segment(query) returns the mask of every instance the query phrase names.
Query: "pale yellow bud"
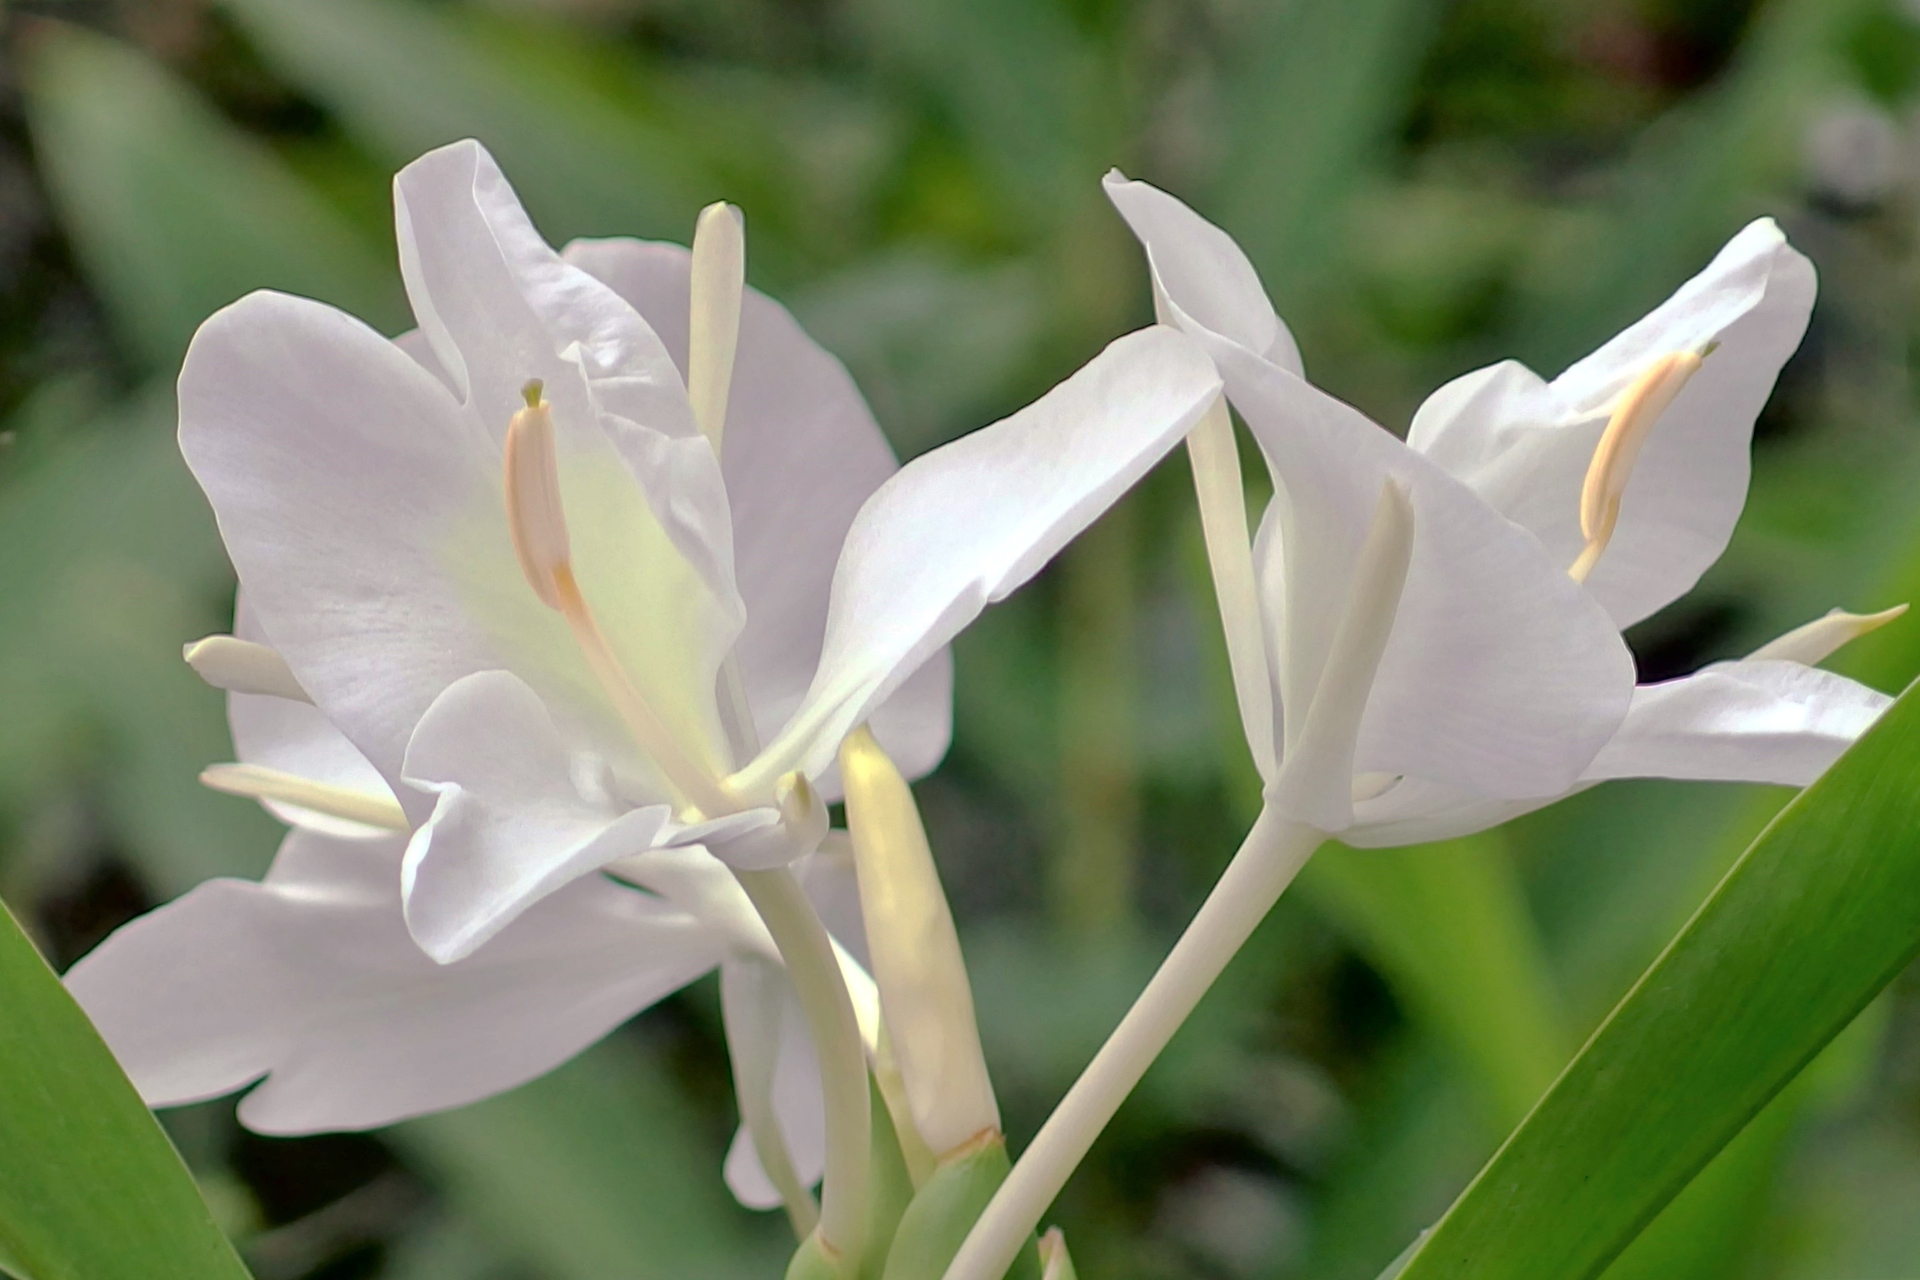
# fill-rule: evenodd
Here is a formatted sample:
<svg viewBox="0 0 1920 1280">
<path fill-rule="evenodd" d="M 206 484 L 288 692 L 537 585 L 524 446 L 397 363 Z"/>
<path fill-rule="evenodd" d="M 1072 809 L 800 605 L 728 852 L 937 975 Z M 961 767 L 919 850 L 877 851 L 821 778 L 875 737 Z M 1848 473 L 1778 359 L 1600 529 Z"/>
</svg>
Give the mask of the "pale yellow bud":
<svg viewBox="0 0 1920 1280">
<path fill-rule="evenodd" d="M 839 751 L 848 822 L 855 853 L 862 910 L 884 1022 L 911 1108 L 915 1127 L 934 1155 L 942 1157 L 984 1133 L 998 1133 L 1000 1117 L 979 1041 L 972 997 L 956 932 L 909 785 L 870 733 L 862 727 L 849 736 Z"/>
<path fill-rule="evenodd" d="M 201 679 L 213 687 L 237 693 L 266 695 L 302 702 L 312 701 L 279 653 L 269 646 L 239 639 L 230 635 L 212 635 L 184 646 L 183 658 Z"/>
</svg>

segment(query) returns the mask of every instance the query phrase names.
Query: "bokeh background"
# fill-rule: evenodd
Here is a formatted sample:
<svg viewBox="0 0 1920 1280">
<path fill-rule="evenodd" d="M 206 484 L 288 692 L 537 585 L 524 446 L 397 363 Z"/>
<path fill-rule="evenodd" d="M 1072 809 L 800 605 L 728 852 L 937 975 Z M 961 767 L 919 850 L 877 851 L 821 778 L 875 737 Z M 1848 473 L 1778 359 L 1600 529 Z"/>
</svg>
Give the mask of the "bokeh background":
<svg viewBox="0 0 1920 1280">
<path fill-rule="evenodd" d="M 253 806 L 197 788 L 196 770 L 229 754 L 220 701 L 178 662 L 180 642 L 227 626 L 232 582 L 208 512 L 174 451 L 171 376 L 197 322 L 250 287 L 288 288 L 405 328 L 388 212 L 390 172 L 427 147 L 470 134 L 491 146 L 551 241 L 614 233 L 686 240 L 699 205 L 723 197 L 746 208 L 752 281 L 784 299 L 852 369 L 903 457 L 1009 412 L 1149 314 L 1139 254 L 1097 187 L 1111 164 L 1174 189 L 1240 237 L 1294 328 L 1315 379 L 1397 430 L 1440 380 L 1506 355 L 1551 374 L 1666 294 L 1751 216 L 1776 216 L 1823 276 L 1813 328 L 1759 426 L 1753 499 L 1731 552 L 1694 595 L 1630 636 L 1647 678 L 1734 654 L 1833 605 L 1872 609 L 1920 594 L 1914 304 L 1920 297 L 1920 6 L 1873 0 L 47 0 L 5 6 L 0 114 L 0 890 L 63 965 L 123 920 L 213 874 L 259 874 L 278 832 Z M 1368 1280 L 1435 1217 L 1784 796 L 1730 787 L 1610 784 L 1482 839 L 1391 853 L 1323 852 L 1128 1107 L 1056 1208 L 1084 1276 Z M 958 645 L 958 732 L 949 762 L 919 788 L 974 971 L 987 1044 L 1015 1142 L 1030 1134 L 1137 988 L 1237 842 L 1257 801 L 1234 715 L 1184 462 L 1176 456 L 1033 586 L 986 617 Z M 711 982 L 656 1008 L 556 1075 L 488 1103 L 373 1134 L 272 1141 L 238 1131 L 229 1101 L 173 1113 L 168 1125 L 262 1280 L 606 1280 L 777 1275 L 783 1223 L 733 1206 L 717 1176 L 733 1116 Z M 1910 973 L 1736 1142 L 1609 1272 L 1610 1280 L 1909 1280 L 1920 1275 L 1920 985 Z M 1920 622 L 1864 641 L 1841 665 L 1891 690 L 1920 670 Z"/>
</svg>

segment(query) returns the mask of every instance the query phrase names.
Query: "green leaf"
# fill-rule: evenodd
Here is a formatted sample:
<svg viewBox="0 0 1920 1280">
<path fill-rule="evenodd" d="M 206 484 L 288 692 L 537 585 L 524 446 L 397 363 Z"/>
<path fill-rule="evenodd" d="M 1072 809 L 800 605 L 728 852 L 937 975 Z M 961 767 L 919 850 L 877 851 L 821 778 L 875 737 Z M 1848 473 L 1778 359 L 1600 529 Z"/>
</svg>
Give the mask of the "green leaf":
<svg viewBox="0 0 1920 1280">
<path fill-rule="evenodd" d="M 1333 915 L 1421 1019 L 1474 1068 L 1489 1092 L 1501 1132 L 1520 1120 L 1543 1093 L 1567 1059 L 1545 958 L 1504 843 L 1497 831 L 1441 844 L 1386 850 L 1323 849 L 1310 864 L 1301 884 L 1321 909 Z"/>
<path fill-rule="evenodd" d="M 95 1031 L 5 908 L 0 907 L 0 1116 L 0 1264 L 32 1280 L 212 1280 L 249 1274 L 214 1221 L 180 1158 Z"/>
<path fill-rule="evenodd" d="M 25 43 L 24 81 L 27 112 L 41 166 L 84 266 L 128 341 L 147 368 L 172 373 L 194 330 L 208 314 L 254 288 L 274 288 L 327 300 L 377 324 L 396 326 L 402 319 L 396 274 L 346 222 L 273 154 L 223 120 L 188 87 L 132 47 L 62 24 L 42 23 Z"/>
<path fill-rule="evenodd" d="M 1225 155 L 1213 193 L 1220 220 L 1259 267 L 1285 314 L 1293 291 L 1336 259 L 1329 251 L 1346 225 L 1346 200 L 1389 153 L 1389 143 L 1412 98 L 1416 76 L 1441 7 L 1418 0 L 1349 0 L 1336 4 L 1244 6 L 1221 79 L 1228 108 Z"/>
<path fill-rule="evenodd" d="M 444 143 L 475 136 L 493 152 L 548 239 L 557 244 L 578 234 L 689 237 L 699 204 L 720 194 L 651 113 L 633 81 L 631 61 L 599 56 L 600 51 L 549 25 L 464 9 L 384 0 L 223 0 L 223 6 L 279 72 L 338 114 L 348 129 L 396 166 Z"/>
<path fill-rule="evenodd" d="M 1597 1274 L 1920 950 L 1920 696 L 1911 688 L 1836 766 L 1783 810 L 1605 1022 L 1528 1119 L 1455 1202 L 1407 1267 L 1403 1280 L 1583 1280 Z"/>
</svg>

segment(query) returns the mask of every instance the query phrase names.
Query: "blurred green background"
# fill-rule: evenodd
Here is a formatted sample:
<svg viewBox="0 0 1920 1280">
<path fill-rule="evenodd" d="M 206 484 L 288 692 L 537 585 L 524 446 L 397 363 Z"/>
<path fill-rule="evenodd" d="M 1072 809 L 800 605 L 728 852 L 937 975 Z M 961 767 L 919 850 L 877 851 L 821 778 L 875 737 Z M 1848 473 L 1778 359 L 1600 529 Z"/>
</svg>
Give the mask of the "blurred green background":
<svg viewBox="0 0 1920 1280">
<path fill-rule="evenodd" d="M 1822 271 L 1820 307 L 1759 428 L 1753 498 L 1732 550 L 1695 594 L 1631 635 L 1648 679 L 1735 654 L 1836 604 L 1866 610 L 1920 595 L 1915 309 L 1920 292 L 1920 6 L 1889 0 L 310 0 L 49 0 L 6 5 L 0 108 L 0 889 L 63 966 L 126 918 L 212 874 L 258 874 L 278 839 L 264 814 L 194 785 L 197 769 L 229 755 L 220 701 L 177 661 L 180 642 L 227 626 L 232 583 L 207 510 L 173 449 L 171 376 L 198 320 L 251 287 L 289 288 L 405 328 L 387 205 L 390 172 L 428 146 L 472 134 L 492 147 L 550 240 L 616 233 L 685 240 L 701 204 L 725 197 L 747 210 L 751 275 L 850 365 L 903 457 L 1012 410 L 1149 313 L 1138 253 L 1097 187 L 1111 164 L 1179 192 L 1241 239 L 1293 327 L 1315 379 L 1397 429 L 1440 380 L 1509 354 L 1550 375 L 1675 287 L 1749 217 L 1773 214 Z M 1732 787 L 1613 783 L 1484 838 L 1394 853 L 1324 852 L 1149 1078 L 1055 1209 L 1085 1276 L 1369 1280 L 1445 1205 L 1784 796 Z M 1031 587 L 962 638 L 954 752 L 919 790 L 961 922 L 993 1067 L 1015 1143 L 1029 1135 L 1110 1026 L 1232 850 L 1255 807 L 1183 462 L 1176 457 Z M 711 982 L 657 1008 L 555 1076 L 483 1105 L 371 1135 L 270 1141 L 237 1130 L 229 1102 L 175 1112 L 168 1124 L 261 1280 L 600 1280 L 777 1275 L 783 1224 L 732 1205 L 717 1175 L 734 1118 Z M 1608 1273 L 1611 1280 L 1912 1280 L 1920 1275 L 1920 985 L 1911 973 L 1742 1135 Z M 1890 690 L 1920 671 L 1920 624 L 1909 621 L 1863 643 L 1839 665 Z"/>
</svg>

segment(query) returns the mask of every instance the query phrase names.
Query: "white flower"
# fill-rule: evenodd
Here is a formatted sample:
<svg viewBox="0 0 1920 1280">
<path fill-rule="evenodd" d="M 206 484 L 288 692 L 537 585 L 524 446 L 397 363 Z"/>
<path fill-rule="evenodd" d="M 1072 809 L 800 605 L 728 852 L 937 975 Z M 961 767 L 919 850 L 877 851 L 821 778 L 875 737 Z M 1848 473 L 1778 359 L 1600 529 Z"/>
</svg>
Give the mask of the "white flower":
<svg viewBox="0 0 1920 1280">
<path fill-rule="evenodd" d="M 1659 308 L 1549 383 L 1511 360 L 1455 379 L 1420 407 L 1405 443 L 1304 380 L 1296 348 L 1232 239 L 1169 195 L 1110 174 L 1106 190 L 1146 248 L 1163 314 L 1206 346 L 1271 469 L 1276 487 L 1249 564 L 1234 573 L 1231 549 L 1215 551 L 1244 722 L 1272 804 L 1288 816 L 1362 846 L 1410 843 L 1476 831 L 1607 777 L 1652 776 L 1806 784 L 1827 767 L 1888 704 L 1883 695 L 1810 665 L 1863 627 L 1885 620 L 1839 616 L 1742 662 L 1716 664 L 1684 679 L 1639 687 L 1620 630 L 1684 594 L 1725 548 L 1746 498 L 1752 424 L 1805 327 L 1816 287 L 1811 266 L 1767 219 L 1752 224 Z M 1210 544 L 1233 514 L 1210 516 Z M 1356 634 L 1375 647 L 1356 659 Z"/>
<path fill-rule="evenodd" d="M 1215 395 L 1218 378 L 1190 341 L 1162 328 L 1124 338 L 1036 405 L 898 471 L 845 373 L 772 302 L 747 291 L 738 313 L 738 360 L 728 371 L 728 301 L 741 287 L 726 222 L 703 219 L 704 253 L 615 240 L 548 249 L 484 150 L 465 142 L 423 156 L 395 179 L 402 273 L 421 328 L 397 345 L 334 309 L 278 294 L 253 294 L 211 318 L 195 338 L 180 380 L 182 450 L 209 497 L 261 628 L 297 683 L 378 771 L 415 826 L 401 889 L 411 933 L 436 960 L 461 959 L 534 902 L 583 874 L 658 847 L 701 842 L 739 867 L 790 862 L 819 837 L 838 742 L 864 721 L 911 774 L 935 763 L 948 737 L 946 642 L 986 604 L 1018 586 L 1180 437 Z M 700 341 L 674 352 L 694 309 Z"/>
<path fill-rule="evenodd" d="M 223 682 L 279 689 L 279 694 L 232 692 L 228 712 L 240 763 L 209 768 L 209 784 L 255 796 L 293 827 L 263 882 L 217 879 L 124 926 L 69 970 L 66 980 L 150 1106 L 180 1105 L 254 1086 L 239 1105 L 241 1122 L 260 1133 L 289 1134 L 372 1128 L 479 1100 L 547 1073 L 636 1014 L 717 966 L 744 1124 L 725 1160 L 726 1180 L 744 1204 L 808 1212 L 825 1157 L 821 1088 L 814 1050 L 773 942 L 727 869 L 700 848 L 660 849 L 567 885 L 537 903 L 468 957 L 443 966 L 428 957 L 407 933 L 400 892 L 406 818 L 382 778 L 292 683 L 242 601 L 234 636 L 189 646 L 189 662 Z M 838 837 L 795 867 L 815 904 L 858 963 L 864 952 L 850 853 Z M 875 1001 L 862 973 L 848 974 L 870 1021 Z M 772 1150 L 763 1162 L 750 1129 Z"/>
</svg>

